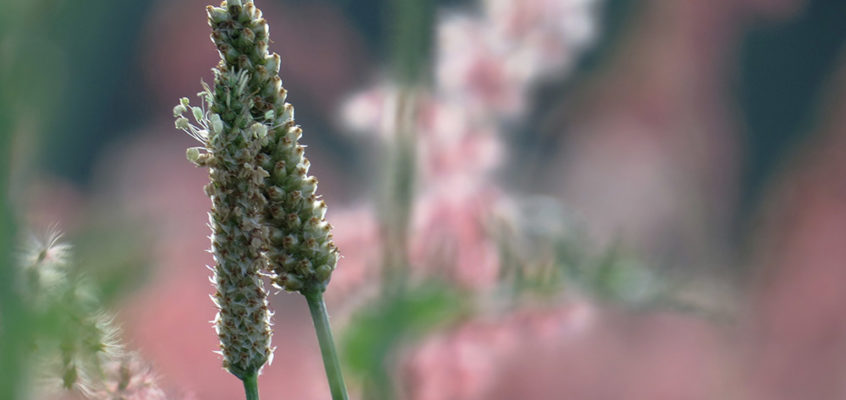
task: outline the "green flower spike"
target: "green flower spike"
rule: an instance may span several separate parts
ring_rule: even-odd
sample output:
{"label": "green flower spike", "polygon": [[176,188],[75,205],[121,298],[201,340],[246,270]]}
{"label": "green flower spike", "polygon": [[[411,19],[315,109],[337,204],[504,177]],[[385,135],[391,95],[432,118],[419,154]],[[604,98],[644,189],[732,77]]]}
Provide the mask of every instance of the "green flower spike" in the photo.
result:
{"label": "green flower spike", "polygon": [[[224,60],[225,67],[233,71],[241,71],[247,75],[246,91],[250,93],[248,130],[254,141],[261,143],[261,148],[255,156],[255,167],[268,173],[263,177],[262,193],[267,202],[262,217],[268,234],[266,252],[267,266],[275,286],[290,291],[298,291],[307,298],[320,342],[333,399],[346,399],[347,395],[330,331],[322,295],[328,284],[339,257],[338,250],[332,240],[331,227],[325,220],[327,206],[317,193],[317,178],[308,175],[310,162],[304,157],[304,147],[298,143],[303,131],[294,121],[294,108],[286,101],[287,93],[278,74],[281,62],[278,54],[268,52],[269,32],[266,22],[252,2],[242,4],[237,0],[222,3],[220,7],[208,7],[208,13],[213,32],[212,38]],[[215,96],[222,96],[217,87]]]}
{"label": "green flower spike", "polygon": [[[186,156],[193,164],[210,168],[210,183],[204,188],[212,201],[210,216],[212,251],[215,262],[212,280],[216,290],[212,298],[219,310],[214,322],[221,346],[224,367],[237,377],[254,386],[256,377],[265,363],[272,359],[270,313],[267,306],[267,295],[260,274],[267,267],[263,255],[268,231],[263,221],[264,210],[268,204],[263,191],[263,182],[270,174],[255,162],[266,140],[254,127],[256,123],[251,113],[254,94],[252,82],[254,77],[250,70],[242,68],[232,56],[234,49],[219,45],[222,60],[214,70],[214,91],[204,84],[204,92],[199,93],[203,103],[202,107],[191,107],[187,98],[183,98],[173,111],[176,125],[205,146],[187,149]],[[229,25],[240,24],[242,7],[234,2],[222,16]],[[217,27],[221,17],[209,7],[209,22],[212,27]],[[183,113],[190,113],[196,123],[192,124]],[[216,28],[213,37],[221,35]]]}
{"label": "green flower spike", "polygon": [[[211,37],[222,58],[215,70],[215,85],[201,94],[208,107],[191,107],[185,98],[174,109],[175,125],[202,143],[204,147],[187,149],[186,156],[192,163],[211,168],[211,182],[206,189],[213,202],[211,217],[213,251],[216,261],[214,281],[219,289],[214,298],[220,309],[216,322],[226,368],[244,381],[248,399],[257,397],[255,386],[256,373],[270,356],[269,339],[269,314],[259,274],[262,269],[269,272],[275,286],[305,295],[311,309],[334,399],[347,399],[322,297],[339,257],[330,232],[332,227],[325,221],[326,205],[316,193],[317,179],[308,175],[309,162],[304,156],[304,147],[298,143],[303,131],[295,124],[293,107],[286,102],[286,93],[278,73],[281,62],[278,54],[268,52],[268,25],[252,2],[242,4],[240,0],[230,0],[217,7],[207,6],[208,21],[212,29]],[[182,115],[190,111],[198,125],[193,124]]]}
{"label": "green flower spike", "polygon": [[218,8],[210,7],[208,11],[213,30],[212,38],[230,68],[245,71],[248,77],[247,90],[252,94],[250,131],[256,137],[262,138],[263,145],[255,160],[258,166],[269,173],[264,183],[264,194],[269,203],[264,216],[269,229],[269,250],[267,254],[274,284],[289,291],[324,291],[339,257],[330,232],[332,227],[325,221],[326,205],[316,193],[317,179],[308,175],[310,162],[304,157],[304,147],[298,143],[303,131],[294,121],[294,109],[286,100],[286,92],[279,77],[280,55],[268,52],[268,27],[259,10],[250,2],[241,7],[239,3],[230,1]]}

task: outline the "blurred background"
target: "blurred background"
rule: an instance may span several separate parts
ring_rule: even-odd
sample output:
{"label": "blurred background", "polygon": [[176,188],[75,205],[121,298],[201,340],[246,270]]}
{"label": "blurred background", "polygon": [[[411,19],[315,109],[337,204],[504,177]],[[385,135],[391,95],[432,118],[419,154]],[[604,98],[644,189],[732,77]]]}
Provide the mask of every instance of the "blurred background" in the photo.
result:
{"label": "blurred background", "polygon": [[[352,397],[359,399],[457,400],[488,399],[846,399],[846,22],[846,2],[825,0],[263,0],[258,3],[270,25],[271,49],[282,57],[281,76],[296,114],[343,258],[326,294]],[[129,398],[232,399],[243,395],[241,383],[222,369],[211,324],[215,311],[209,295],[206,171],[184,160],[193,139],[174,129],[171,110],[181,96],[195,97],[219,58],[210,41],[203,1],[0,1],[0,228],[0,398],[101,398],[82,390],[39,391],[51,356],[29,338],[57,338],[66,327],[51,321],[61,310],[33,304],[31,288],[19,285],[21,241],[58,225],[74,259],[67,276],[84,277],[100,308],[112,314],[122,342],[149,366],[161,391]],[[330,398],[313,329],[302,297],[281,292],[273,297],[275,359],[259,379],[262,396],[308,400]]]}

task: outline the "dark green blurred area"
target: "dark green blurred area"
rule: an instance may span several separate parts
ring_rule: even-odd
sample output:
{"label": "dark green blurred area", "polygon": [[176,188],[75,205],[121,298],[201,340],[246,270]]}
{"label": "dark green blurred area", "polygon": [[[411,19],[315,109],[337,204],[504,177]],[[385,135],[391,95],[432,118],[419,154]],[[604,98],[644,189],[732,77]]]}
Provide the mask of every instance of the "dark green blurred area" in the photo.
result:
{"label": "dark green blurred area", "polygon": [[737,96],[740,107],[748,127],[745,148],[746,169],[743,178],[743,201],[740,215],[746,214],[760,200],[762,185],[780,168],[783,161],[792,155],[790,151],[807,139],[805,134],[811,132],[821,104],[820,96],[824,94],[825,85],[836,66],[846,38],[846,24],[842,18],[846,13],[846,2],[819,0],[808,2],[803,13],[787,23],[763,24],[751,28],[741,48]]}
{"label": "dark green blurred area", "polygon": [[[51,58],[38,60],[37,64],[46,67],[41,73],[19,78],[18,82],[30,82],[46,77],[62,80],[53,84],[49,96],[56,106],[46,116],[44,131],[49,140],[45,140],[39,156],[46,170],[84,185],[88,183],[93,166],[103,149],[145,121],[155,117],[157,110],[151,107],[150,95],[141,78],[143,65],[138,60],[144,24],[156,2],[133,1],[122,3],[103,1],[88,1],[84,8],[72,1],[55,0],[41,3],[36,20],[46,29],[42,35],[54,47],[62,51]],[[387,58],[394,52],[403,51],[412,55],[401,54],[403,74],[416,74],[410,68],[423,66],[426,60],[414,55],[425,54],[425,38],[397,37],[395,27],[384,21],[395,9],[389,0],[337,0],[330,2],[342,10],[367,41],[371,52]],[[428,14],[422,8],[427,2],[410,2],[412,16]],[[444,0],[438,4],[455,5],[463,2],[456,0]],[[409,41],[417,43],[412,47],[400,45]],[[40,55],[28,54],[34,62]],[[415,32],[407,29],[401,32]]]}
{"label": "dark green blurred area", "polygon": [[[43,137],[37,164],[49,172],[83,185],[88,183],[94,163],[106,147],[148,119],[154,118],[156,110],[150,106],[150,94],[143,85],[138,54],[144,23],[156,2],[123,2],[91,1],[82,6],[75,2],[53,0],[36,2],[28,6],[30,32],[36,23],[40,35],[25,35],[9,30],[6,34],[22,44],[21,53],[13,64],[22,67],[3,88],[6,101],[28,101],[43,110],[39,115]],[[742,202],[744,212],[753,209],[758,202],[762,185],[791,153],[796,144],[805,140],[819,103],[822,86],[831,72],[846,36],[846,27],[841,18],[846,12],[846,2],[818,0],[810,2],[798,17],[786,22],[762,22],[750,27],[741,46],[737,66],[736,101],[746,125]],[[342,10],[367,41],[368,50],[384,59],[402,59],[401,74],[416,74],[409,69],[425,64],[426,43],[418,38],[402,38],[386,20],[393,10],[392,2],[385,0],[337,0],[324,2]],[[631,15],[640,5],[630,0],[610,0],[604,6],[601,42],[581,61],[581,69],[588,71],[601,66],[615,46]],[[466,6],[468,1],[440,1],[437,5]],[[411,15],[428,15],[418,7],[426,2],[416,2]],[[410,42],[418,44],[404,47],[396,43]],[[537,94],[543,98],[547,93],[542,90]],[[530,135],[525,141],[529,146],[532,140]],[[38,47],[45,43],[48,52]],[[548,90],[561,90],[560,85]]]}

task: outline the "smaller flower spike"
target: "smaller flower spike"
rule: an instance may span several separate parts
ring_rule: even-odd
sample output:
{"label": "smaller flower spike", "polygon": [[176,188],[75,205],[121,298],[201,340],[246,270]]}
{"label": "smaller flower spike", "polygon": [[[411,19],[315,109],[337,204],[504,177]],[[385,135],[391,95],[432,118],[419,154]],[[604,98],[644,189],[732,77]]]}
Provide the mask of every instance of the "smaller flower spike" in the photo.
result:
{"label": "smaller flower spike", "polygon": [[316,192],[318,179],[308,174],[309,162],[304,156],[305,147],[298,143],[303,131],[294,121],[294,108],[286,101],[286,93],[278,73],[281,62],[278,54],[268,52],[268,28],[260,10],[251,3],[230,2],[217,7],[208,7],[208,15],[213,29],[212,38],[229,68],[244,71],[248,77],[245,91],[251,94],[249,112],[243,119],[254,121],[244,126],[254,140],[263,144],[253,159],[257,170],[267,171],[267,175],[261,178],[263,196],[268,202],[263,215],[269,238],[267,254],[268,266],[276,286],[291,291],[324,291],[339,258],[338,251],[332,239],[331,226],[325,220],[326,204]]}
{"label": "smaller flower spike", "polygon": [[[210,182],[205,189],[212,201],[210,219],[212,251],[215,262],[212,280],[217,292],[211,297],[219,310],[214,322],[221,346],[224,367],[241,380],[254,382],[263,365],[272,358],[270,316],[267,304],[267,294],[261,278],[261,271],[266,269],[266,260],[263,255],[268,231],[264,224],[263,215],[267,203],[262,186],[269,172],[256,162],[266,141],[266,131],[251,114],[256,95],[253,83],[257,78],[247,55],[253,50],[246,46],[247,31],[256,32],[266,28],[263,21],[259,23],[243,16],[247,9],[254,9],[250,3],[243,7],[234,1],[219,8],[208,7],[209,23],[213,29],[212,37],[215,41],[224,34],[232,40],[232,44],[218,45],[221,61],[214,70],[215,77],[213,90],[204,84],[201,107],[192,107],[184,97],[173,110],[176,127],[185,131],[204,146],[186,150],[186,158],[196,165],[210,168]],[[191,123],[184,113],[190,113],[197,125]],[[231,32],[219,29],[222,25],[235,30]]]}

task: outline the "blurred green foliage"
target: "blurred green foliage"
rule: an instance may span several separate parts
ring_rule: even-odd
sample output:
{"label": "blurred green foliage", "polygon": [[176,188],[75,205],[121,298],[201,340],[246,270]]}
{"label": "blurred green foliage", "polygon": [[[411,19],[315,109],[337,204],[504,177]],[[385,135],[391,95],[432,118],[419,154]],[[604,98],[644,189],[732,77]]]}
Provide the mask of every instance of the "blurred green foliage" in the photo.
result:
{"label": "blurred green foliage", "polygon": [[154,241],[149,234],[152,230],[140,221],[118,216],[108,217],[101,215],[90,219],[85,229],[72,235],[76,272],[90,280],[96,289],[99,302],[106,306],[112,306],[147,283],[152,273],[152,252]]}
{"label": "blurred green foliage", "polygon": [[[138,260],[139,249],[134,245],[142,245],[133,234],[114,235],[117,225],[107,225],[112,230],[97,240],[97,249],[84,249],[85,257],[107,265],[98,267],[100,271],[110,271],[111,276],[81,268],[68,277],[68,291],[53,294],[51,301],[32,303],[32,288],[20,285],[23,280],[18,259],[21,253],[21,232],[27,228],[16,229],[26,205],[19,203],[24,184],[41,173],[45,165],[61,168],[91,158],[88,147],[90,142],[85,134],[94,131],[74,125],[72,115],[87,115],[102,118],[103,112],[75,109],[87,101],[67,101],[68,88],[75,90],[76,97],[83,100],[91,99],[91,86],[73,79],[66,67],[72,52],[79,50],[68,43],[81,39],[78,33],[103,24],[85,23],[85,18],[67,19],[70,14],[95,18],[90,12],[99,8],[80,7],[74,3],[57,0],[35,0],[24,2],[3,2],[3,11],[0,15],[0,372],[0,399],[18,399],[28,391],[31,379],[28,375],[35,351],[45,350],[42,342],[37,348],[35,338],[71,343],[70,336],[91,337],[83,331],[91,326],[72,323],[82,321],[77,314],[83,311],[79,302],[70,300],[83,276],[96,276],[93,287],[115,297],[127,292],[116,288],[127,286],[126,272],[140,269],[115,269],[133,262],[122,257]],[[78,63],[98,59],[102,38],[111,37],[101,32],[89,37],[85,45],[95,51]],[[119,72],[106,65],[105,69],[114,74]],[[105,246],[117,242],[124,247]],[[113,243],[106,243],[101,238],[111,238]],[[115,10],[119,7],[105,7],[106,10]],[[93,74],[105,74],[95,70]]]}
{"label": "blurred green foliage", "polygon": [[387,34],[391,39],[393,70],[398,81],[403,84],[415,84],[425,77],[431,67],[429,62],[431,58],[432,44],[434,37],[433,25],[434,21],[434,5],[432,1],[426,0],[396,0],[391,3],[391,13],[393,17]]}
{"label": "blurred green foliage", "polygon": [[40,62],[36,55],[47,54],[49,50],[42,32],[30,28],[40,21],[42,9],[50,3],[43,1],[4,3],[4,9],[0,16],[0,372],[0,399],[17,399],[22,392],[26,381],[22,378],[27,368],[26,345],[31,329],[29,307],[21,298],[21,288],[14,286],[18,280],[15,274],[14,261],[17,222],[12,203],[13,170],[18,166],[13,164],[17,143],[13,135],[23,126],[22,117],[37,118],[37,105],[47,103],[44,99],[44,94],[51,81],[50,76],[45,76],[43,80],[38,79],[39,74],[49,73],[49,65]]}
{"label": "blurred green foliage", "polygon": [[395,374],[395,357],[399,349],[437,328],[447,326],[469,312],[468,297],[450,286],[441,282],[426,282],[404,290],[386,292],[377,300],[362,308],[353,316],[340,342],[343,360],[351,373],[363,383],[363,399],[384,400],[395,398],[395,389],[393,385]]}

